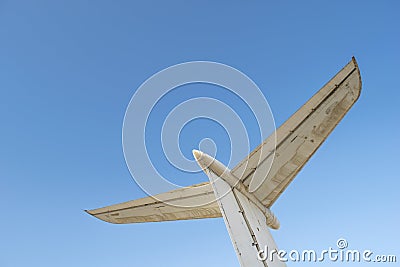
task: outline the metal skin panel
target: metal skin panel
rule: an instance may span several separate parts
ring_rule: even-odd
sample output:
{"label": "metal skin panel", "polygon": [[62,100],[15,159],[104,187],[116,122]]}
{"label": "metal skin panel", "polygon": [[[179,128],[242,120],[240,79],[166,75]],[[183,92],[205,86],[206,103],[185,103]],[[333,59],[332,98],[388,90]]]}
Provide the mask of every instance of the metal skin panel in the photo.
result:
{"label": "metal skin panel", "polygon": [[[98,218],[107,222],[118,224],[167,221],[208,218],[214,218],[222,216],[217,203],[215,201],[215,197],[212,188],[208,182],[199,184],[172,191],[151,197],[143,198],[123,203],[87,211],[90,214]],[[198,203],[211,203],[207,205],[199,206]],[[169,205],[164,203],[165,200]]]}
{"label": "metal skin panel", "polygon": [[278,249],[266,223],[266,219],[261,210],[250,201],[247,197],[237,190],[230,187],[230,185],[210,170],[205,170],[213,187],[215,195],[221,211],[228,231],[239,261],[242,267],[282,267],[287,265],[277,259],[270,261],[260,261],[258,258],[258,252],[268,246],[269,251]]}
{"label": "metal skin panel", "polygon": [[[270,212],[263,213],[263,207],[270,208],[314,153],[357,100],[361,90],[361,79],[359,70],[354,57],[342,70],[325,85],[278,129],[275,134],[269,137],[243,160],[229,174],[225,173],[226,167],[217,161],[210,165],[202,162],[200,151],[194,153],[196,159],[210,178],[211,183],[203,183],[157,195],[89,211],[88,213],[102,220],[113,223],[132,223],[223,217],[234,247],[242,267],[260,267],[264,266],[280,267],[286,265],[278,260],[270,261],[259,261],[257,253],[267,245],[270,251],[276,249],[276,245],[269,231],[267,224],[267,214],[274,220],[274,215]],[[253,179],[262,182],[259,187],[254,187]],[[202,206],[198,203],[210,203]],[[276,227],[280,225],[275,223]]]}
{"label": "metal skin panel", "polygon": [[[359,70],[354,57],[341,71],[324,86],[277,130],[276,135],[276,148],[272,147],[274,142],[270,136],[246,158],[235,167],[232,172],[235,176],[239,177],[245,186],[249,187],[251,179],[264,179],[263,183],[255,191],[252,187],[248,190],[267,207],[271,207],[273,204],[327,137],[353,105],[359,97],[361,89],[361,79]],[[268,163],[273,160],[272,166]]]}
{"label": "metal skin panel", "polygon": [[[354,57],[340,72],[325,85],[308,101],[281,126],[276,131],[276,147],[274,147],[274,135],[270,136],[235,167],[231,171],[234,176],[239,177],[248,190],[252,178],[265,180],[255,192],[249,191],[269,209],[313,154],[323,142],[359,97],[361,89],[361,79],[359,70]],[[102,220],[113,223],[126,223],[149,222],[171,220],[179,220],[220,217],[221,213],[216,203],[210,183],[203,183],[161,194],[154,197],[149,197],[88,211],[87,212]],[[164,204],[162,200],[181,206],[181,208]],[[195,207],[197,203],[205,203],[204,200],[211,204]],[[268,168],[273,160],[271,169]]]}
{"label": "metal skin panel", "polygon": [[222,179],[232,188],[239,192],[247,198],[254,205],[261,211],[266,218],[266,222],[268,226],[273,229],[279,229],[280,225],[279,221],[276,216],[272,213],[270,209],[265,207],[253,194],[248,192],[247,187],[244,186],[236,176],[234,176],[228,168],[216,159],[202,152],[197,150],[192,150],[193,154],[198,164],[202,167],[203,171],[207,172],[210,171]]}

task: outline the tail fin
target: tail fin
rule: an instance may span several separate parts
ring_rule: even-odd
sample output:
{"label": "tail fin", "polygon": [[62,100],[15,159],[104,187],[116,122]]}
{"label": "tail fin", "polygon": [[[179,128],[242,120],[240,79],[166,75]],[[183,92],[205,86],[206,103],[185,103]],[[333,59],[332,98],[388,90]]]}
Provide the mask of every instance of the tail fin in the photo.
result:
{"label": "tail fin", "polygon": [[[271,259],[268,254],[266,261],[259,260],[259,252],[267,247],[269,252],[278,249],[267,225],[266,218],[263,212],[244,195],[226,182],[211,171],[206,171],[212,185],[213,189],[227,228],[238,258],[242,267],[282,267],[287,265],[278,259],[277,255]],[[269,253],[265,251],[263,253]]]}

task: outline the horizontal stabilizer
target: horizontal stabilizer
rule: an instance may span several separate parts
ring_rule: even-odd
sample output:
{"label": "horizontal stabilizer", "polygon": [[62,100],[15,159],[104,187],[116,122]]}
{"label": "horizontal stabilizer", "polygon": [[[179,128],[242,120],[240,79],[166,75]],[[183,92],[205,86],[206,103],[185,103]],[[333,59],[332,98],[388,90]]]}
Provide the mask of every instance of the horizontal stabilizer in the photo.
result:
{"label": "horizontal stabilizer", "polygon": [[[357,63],[354,58],[340,71],[295,113],[281,126],[276,130],[276,144],[274,135],[272,135],[253,151],[232,170],[233,174],[238,177],[254,196],[267,207],[271,207],[294,178],[349,110],[359,97],[361,89],[361,78]],[[252,186],[252,184],[256,184],[256,187]]]}
{"label": "horizontal stabilizer", "polygon": [[[214,193],[209,183],[202,183],[195,185],[175,190],[151,197],[147,197],[114,205],[87,211],[90,214],[104,221],[118,224],[167,221],[178,220],[198,219],[205,218],[214,218],[222,216],[218,205],[215,200]],[[199,206],[199,203],[210,203],[205,205]]]}

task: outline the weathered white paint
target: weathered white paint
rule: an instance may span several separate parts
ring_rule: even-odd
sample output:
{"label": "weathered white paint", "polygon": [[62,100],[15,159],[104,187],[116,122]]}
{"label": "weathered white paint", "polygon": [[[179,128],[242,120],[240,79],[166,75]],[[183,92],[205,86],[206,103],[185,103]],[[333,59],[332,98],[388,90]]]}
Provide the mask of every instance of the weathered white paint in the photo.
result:
{"label": "weathered white paint", "polygon": [[277,258],[272,261],[260,261],[258,258],[258,252],[266,246],[271,250],[277,250],[277,247],[268,228],[265,215],[257,206],[244,195],[236,189],[231,187],[227,182],[211,171],[206,171],[211,182],[228,231],[240,263],[242,267],[249,267],[268,266],[272,267],[287,266]]}
{"label": "weathered white paint", "polygon": [[[267,226],[278,227],[279,223],[269,209],[352,106],[358,99],[361,89],[361,79],[359,70],[354,57],[340,72],[325,85],[278,129],[276,133],[276,143],[273,135],[267,139],[244,159],[231,172],[217,160],[206,157],[201,161],[201,152],[194,152],[195,157],[209,177],[212,183],[199,184],[158,195],[154,198],[149,197],[88,211],[87,212],[102,220],[113,223],[129,223],[211,218],[223,216],[233,244],[242,267],[272,266],[277,267],[286,265],[279,261],[272,261],[262,262],[257,259],[257,252],[266,245],[272,251],[276,246]],[[202,206],[197,203],[210,203]]]}
{"label": "weathered white paint", "polygon": [[[107,222],[119,224],[147,222],[152,222],[194,219],[221,217],[221,213],[215,199],[213,191],[209,183],[203,183],[153,196],[155,197],[148,197],[106,207],[87,211],[90,214],[98,218]],[[206,205],[200,205],[197,203],[210,203]]]}
{"label": "weathered white paint", "polygon": [[[272,205],[293,179],[348,111],[359,97],[361,89],[361,82],[360,73],[354,57],[348,64],[325,85],[308,101],[281,126],[277,129],[276,136],[276,149],[274,146],[274,141],[269,137],[247,157],[238,164],[232,171],[233,174],[241,179],[246,187],[250,187],[249,191],[267,207],[271,207]],[[260,180],[264,180],[259,188],[251,188],[251,179]],[[271,169],[268,161],[274,160]]]}
{"label": "weathered white paint", "polygon": [[[280,224],[276,216],[272,212],[269,208],[265,207],[253,194],[248,191],[246,186],[240,181],[240,179],[233,175],[229,169],[216,159],[202,152],[197,150],[193,150],[193,154],[196,160],[205,172],[210,171],[222,179],[231,187],[224,193],[228,193],[231,189],[230,188],[234,188],[249,199],[258,209],[262,211],[264,216],[267,218],[266,222],[269,227],[273,229],[279,229]],[[224,196],[223,192],[220,192],[220,197]]]}

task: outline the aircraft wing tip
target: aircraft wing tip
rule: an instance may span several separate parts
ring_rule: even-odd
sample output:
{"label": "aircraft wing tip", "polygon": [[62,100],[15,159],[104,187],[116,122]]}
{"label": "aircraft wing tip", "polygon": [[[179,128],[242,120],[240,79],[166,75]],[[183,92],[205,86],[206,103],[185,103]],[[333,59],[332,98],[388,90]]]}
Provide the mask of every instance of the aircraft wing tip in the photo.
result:
{"label": "aircraft wing tip", "polygon": [[102,221],[112,224],[120,224],[117,221],[113,220],[108,216],[102,216],[92,211],[94,210],[86,210],[85,208],[84,212],[85,212],[91,216],[92,216]]}
{"label": "aircraft wing tip", "polygon": [[358,85],[356,89],[358,94],[357,95],[357,99],[358,99],[361,93],[362,85],[362,80],[360,70],[357,62],[354,56],[352,58],[353,64],[354,64],[357,71],[358,81]]}

